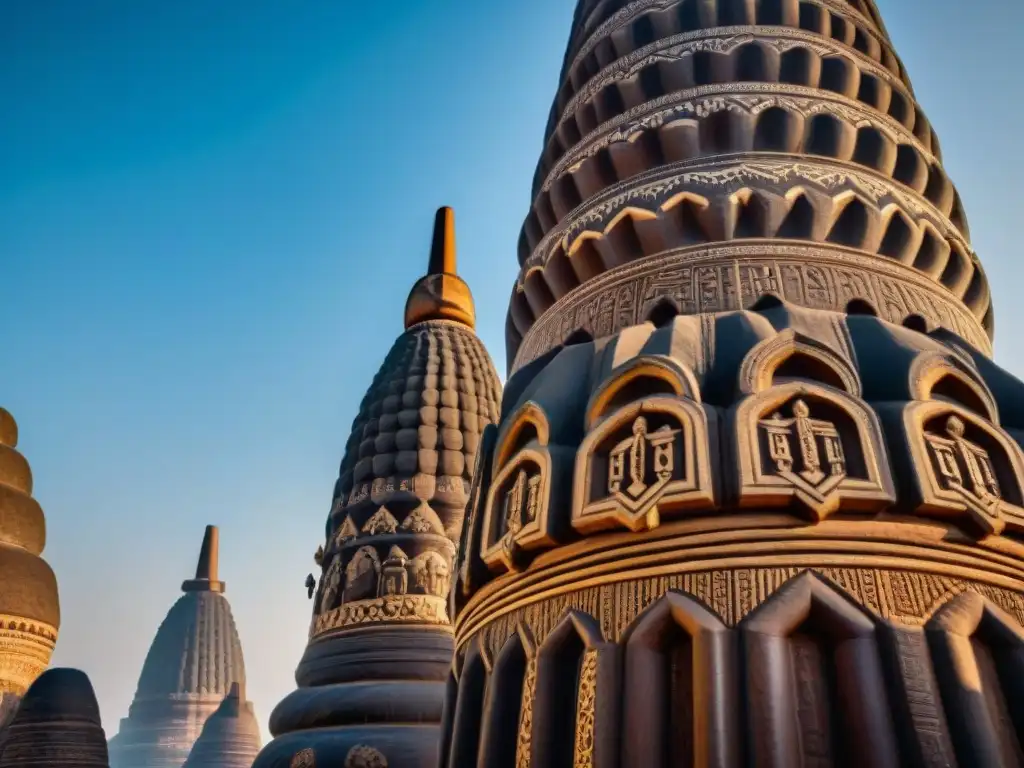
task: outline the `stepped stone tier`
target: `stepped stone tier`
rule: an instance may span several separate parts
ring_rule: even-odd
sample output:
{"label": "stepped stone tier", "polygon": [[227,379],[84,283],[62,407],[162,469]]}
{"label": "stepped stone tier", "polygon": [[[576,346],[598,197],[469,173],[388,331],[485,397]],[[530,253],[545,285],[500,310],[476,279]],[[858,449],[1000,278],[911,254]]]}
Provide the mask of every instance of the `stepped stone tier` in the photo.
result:
{"label": "stepped stone tier", "polygon": [[44,514],[40,506],[32,497],[33,478],[28,462],[17,450],[18,428],[12,414],[0,407],[0,726],[11,717],[21,697],[49,664],[56,641],[60,620],[60,612],[56,579],[48,564],[40,557],[45,545],[46,531]]}
{"label": "stepped stone tier", "polygon": [[24,697],[13,719],[0,735],[0,768],[109,768],[108,751],[96,697],[88,677],[78,669],[54,668],[46,671],[35,681]]}
{"label": "stepped stone tier", "polygon": [[500,422],[483,433],[451,600],[457,642],[445,707],[440,764],[448,768],[740,766],[1004,766],[1024,763],[1024,384],[991,362],[992,306],[958,196],[943,170],[936,139],[871,0],[580,0],[523,233],[507,332],[512,373],[505,387]]}
{"label": "stepped stone tier", "polygon": [[214,714],[207,719],[202,732],[192,749],[184,768],[250,768],[260,749],[260,733],[251,702],[246,701],[242,687],[237,683],[233,683],[230,691]]}
{"label": "stepped stone tier", "polygon": [[127,718],[122,719],[119,732],[110,744],[112,768],[181,768],[200,735],[207,720],[221,705],[235,683],[245,685],[245,669],[241,644],[229,603],[224,595],[225,583],[218,579],[219,533],[215,526],[207,526],[194,578],[182,583],[183,594],[171,608],[158,630],[145,660],[134,699]]}
{"label": "stepped stone tier", "polygon": [[416,283],[406,303],[405,332],[396,340],[363,400],[346,447],[326,527],[326,541],[316,554],[321,578],[306,582],[315,592],[309,643],[295,674],[299,688],[280,703],[271,715],[270,728],[276,738],[260,754],[255,768],[433,766],[436,759],[445,682],[453,653],[453,636],[446,608],[451,574],[482,430],[497,420],[501,386],[489,356],[474,332],[474,306],[468,286],[456,275],[453,211],[444,207],[438,211],[428,274]]}

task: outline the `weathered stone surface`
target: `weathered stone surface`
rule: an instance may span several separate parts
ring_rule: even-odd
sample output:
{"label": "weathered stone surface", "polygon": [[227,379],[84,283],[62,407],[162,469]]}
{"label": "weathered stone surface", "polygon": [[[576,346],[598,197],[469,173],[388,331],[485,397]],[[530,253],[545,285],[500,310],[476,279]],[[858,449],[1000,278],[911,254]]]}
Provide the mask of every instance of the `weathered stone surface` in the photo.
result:
{"label": "weathered stone surface", "polygon": [[40,557],[45,545],[45,521],[42,509],[32,497],[32,474],[27,461],[17,450],[18,428],[12,414],[0,407],[0,585],[0,692],[0,725],[12,716],[22,695],[48,665],[54,648],[60,621],[60,614],[56,579],[48,564]]}
{"label": "weathered stone surface", "polygon": [[251,702],[246,701],[243,690],[238,683],[233,683],[231,690],[218,709],[207,719],[200,736],[193,748],[183,768],[250,768],[260,749],[260,733]]}
{"label": "weathered stone surface", "polygon": [[446,599],[482,430],[497,420],[500,386],[493,364],[473,330],[474,307],[468,288],[455,273],[454,220],[450,209],[439,210],[428,274],[415,284],[406,306],[406,331],[395,342],[367,392],[354,423],[335,488],[325,539],[316,556],[321,578],[306,582],[314,603],[310,640],[296,673],[299,688],[278,704],[269,723],[276,738],[262,750],[255,766],[330,765],[373,766],[431,766],[436,756],[445,678],[452,658],[452,635]]}
{"label": "weathered stone surface", "polygon": [[206,721],[221,705],[235,683],[245,685],[245,668],[241,644],[229,603],[223,594],[226,585],[218,579],[218,530],[208,525],[200,555],[195,578],[182,583],[184,593],[172,607],[157,632],[144,664],[135,696],[127,718],[122,719],[119,732],[110,743],[112,768],[179,768],[187,758]]}
{"label": "weathered stone surface", "polygon": [[0,734],[0,768],[17,768],[35,766],[50,768],[108,768],[108,752],[98,706],[92,686],[87,676],[80,670],[57,668],[45,671],[33,684],[23,698],[12,721]]}

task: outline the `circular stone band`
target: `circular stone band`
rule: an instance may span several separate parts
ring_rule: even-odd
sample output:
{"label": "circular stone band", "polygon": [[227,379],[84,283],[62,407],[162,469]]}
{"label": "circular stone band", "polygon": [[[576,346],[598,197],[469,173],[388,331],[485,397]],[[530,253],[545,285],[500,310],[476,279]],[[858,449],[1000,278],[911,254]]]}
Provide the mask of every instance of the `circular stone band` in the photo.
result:
{"label": "circular stone band", "polygon": [[746,309],[765,293],[774,293],[788,301],[811,308],[836,309],[857,298],[871,302],[881,318],[899,324],[910,314],[918,314],[931,323],[951,330],[988,356],[992,354],[991,341],[980,323],[955,296],[913,268],[854,250],[832,245],[772,240],[682,248],[619,267],[590,280],[555,303],[529,328],[519,348],[510,372],[517,370],[562,343],[575,330],[585,330],[597,339],[646,321],[647,315],[656,302],[666,297],[674,300],[683,314]]}

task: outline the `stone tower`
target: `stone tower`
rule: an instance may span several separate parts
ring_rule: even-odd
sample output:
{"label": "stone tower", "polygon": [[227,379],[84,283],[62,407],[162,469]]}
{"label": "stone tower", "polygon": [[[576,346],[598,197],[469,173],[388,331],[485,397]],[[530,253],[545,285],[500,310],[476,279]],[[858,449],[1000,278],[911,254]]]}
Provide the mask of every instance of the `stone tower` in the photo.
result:
{"label": "stone tower", "polygon": [[40,506],[32,497],[32,474],[26,459],[17,451],[18,427],[10,413],[0,407],[0,644],[3,650],[0,654],[0,726],[9,719],[22,696],[48,665],[56,642],[60,614],[56,579],[48,564],[40,557],[45,545],[46,531],[44,515]]}
{"label": "stone tower", "polygon": [[322,573],[318,584],[311,578],[306,582],[314,602],[309,644],[295,674],[299,688],[280,703],[271,715],[270,728],[276,738],[259,755],[255,768],[433,766],[436,759],[444,686],[453,653],[452,632],[446,608],[451,574],[482,430],[497,420],[501,387],[492,362],[474,331],[475,310],[468,286],[456,275],[454,213],[443,207],[437,214],[428,274],[416,283],[406,303],[405,330],[394,343],[363,400],[348,440],[326,527],[326,540],[315,556]]}
{"label": "stone tower", "polygon": [[24,697],[11,723],[0,735],[0,768],[108,768],[108,748],[102,727],[98,704],[89,678],[77,669],[56,668],[45,671],[32,685]]}
{"label": "stone tower", "polygon": [[246,701],[244,692],[238,683],[233,683],[230,692],[216,711],[207,719],[200,737],[195,743],[183,768],[250,768],[260,749],[260,733],[251,702]]}
{"label": "stone tower", "polygon": [[452,597],[456,647],[445,712],[440,764],[447,768],[740,766],[1004,766],[1024,763],[1024,385],[990,361],[993,308],[958,195],[942,168],[939,145],[871,0],[580,0],[519,246],[520,270],[506,324],[511,375],[505,387],[500,425],[485,430]]}
{"label": "stone tower", "polygon": [[158,630],[145,660],[134,699],[127,718],[122,719],[119,732],[109,745],[112,768],[181,768],[208,719],[221,705],[235,683],[245,684],[245,668],[241,645],[230,606],[224,595],[225,582],[218,580],[219,531],[215,526],[207,526],[194,578],[182,583],[183,594],[171,608]]}

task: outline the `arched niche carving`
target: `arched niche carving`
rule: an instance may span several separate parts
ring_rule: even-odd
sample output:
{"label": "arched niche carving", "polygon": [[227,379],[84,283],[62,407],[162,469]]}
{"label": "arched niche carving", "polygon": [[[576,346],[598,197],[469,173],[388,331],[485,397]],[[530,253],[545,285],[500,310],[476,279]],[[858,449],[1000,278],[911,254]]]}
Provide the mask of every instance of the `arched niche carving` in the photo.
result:
{"label": "arched niche carving", "polygon": [[478,637],[471,641],[465,655],[458,680],[457,697],[454,709],[449,757],[444,766],[451,768],[476,765],[478,752],[480,747],[481,725],[485,695],[491,666]]}
{"label": "arched niche carving", "polygon": [[873,618],[812,572],[806,571],[790,580],[739,624],[746,674],[747,731],[752,764],[761,768],[787,768],[798,765],[849,765],[896,768],[900,763]]}
{"label": "arched niche carving", "polygon": [[622,526],[635,532],[658,527],[661,516],[714,507],[716,497],[714,485],[717,474],[713,461],[718,454],[715,413],[684,397],[654,396],[626,404],[610,414],[591,430],[577,451],[573,493],[572,526],[583,534]]}
{"label": "arched niche carving", "polygon": [[644,355],[633,358],[614,369],[592,394],[587,404],[585,426],[587,431],[592,430],[595,424],[609,413],[630,402],[655,395],[673,395],[687,398],[699,403],[701,399],[699,385],[692,371],[672,358],[658,355]]}
{"label": "arched niche carving", "polygon": [[942,701],[959,765],[996,766],[1019,764],[1024,750],[1024,629],[1015,619],[977,593],[966,592],[954,598],[935,613],[925,627]]}
{"label": "arched niche carving", "polygon": [[981,534],[998,534],[1008,525],[1018,530],[1024,530],[1024,457],[1020,448],[1003,430],[967,409],[947,402],[934,400],[925,402],[912,402],[903,407],[901,419],[905,449],[910,471],[903,474],[911,487],[909,495],[915,512],[922,515],[966,520]]}
{"label": "arched niche carving", "polygon": [[399,546],[392,546],[387,557],[381,565],[377,597],[399,596],[407,594],[409,590],[408,556]]}
{"label": "arched niche carving", "polygon": [[448,594],[451,575],[451,567],[447,558],[434,550],[427,550],[413,558],[409,563],[412,579],[411,592],[445,598]]}
{"label": "arched niche carving", "polygon": [[485,509],[481,555],[483,562],[493,570],[510,570],[519,568],[526,552],[555,545],[562,527],[552,514],[552,497],[559,492],[571,452],[557,447],[544,447],[534,444],[517,452],[495,476],[489,490]]}
{"label": "arched niche carving", "polygon": [[365,546],[358,549],[345,568],[345,582],[343,602],[374,598],[377,594],[381,568],[380,558],[375,548],[371,546]]}
{"label": "arched niche carving", "polygon": [[321,580],[317,614],[323,614],[337,606],[343,592],[343,577],[342,558],[341,554],[336,554],[332,559]]}
{"label": "arched niche carving", "polygon": [[808,513],[812,520],[819,521],[841,508],[845,511],[877,512],[892,504],[896,499],[891,472],[878,418],[867,405],[843,392],[813,383],[793,382],[780,385],[744,399],[730,411],[729,418],[736,470],[736,495],[740,507],[797,507]]}
{"label": "arched niche carving", "polygon": [[740,765],[742,737],[739,724],[740,703],[738,650],[735,633],[723,624],[717,616],[692,597],[671,590],[645,610],[624,633],[625,657],[623,701],[623,722],[622,765],[667,768],[678,765],[730,767]]}
{"label": "arched niche carving", "polygon": [[476,465],[466,509],[460,544],[457,553],[458,560],[456,588],[450,592],[449,614],[453,620],[457,617],[465,601],[487,579],[487,567],[480,556],[483,537],[485,509],[492,478],[493,457],[498,433],[497,427],[489,423],[483,430],[475,459]]}
{"label": "arched niche carving", "polygon": [[600,760],[599,753],[606,754],[617,747],[618,707],[618,663],[615,645],[604,640],[596,620],[589,615],[578,611],[568,611],[538,648],[531,742],[531,766],[594,765]]}
{"label": "arched niche carving", "polygon": [[817,340],[802,336],[792,329],[787,329],[761,342],[748,352],[741,365],[737,384],[739,392],[743,395],[757,394],[775,385],[779,379],[801,379],[829,386],[855,397],[861,395],[861,384],[857,373],[850,362]]}
{"label": "arched niche carving", "polygon": [[540,405],[532,401],[528,401],[521,406],[507,421],[499,433],[493,459],[493,469],[496,473],[509,462],[512,456],[525,446],[534,443],[542,447],[549,445],[550,435],[550,425],[546,414]]}
{"label": "arched niche carving", "polygon": [[483,765],[489,768],[514,768],[521,765],[529,765],[533,717],[532,713],[536,672],[536,648],[531,635],[525,627],[519,625],[502,647],[495,658],[484,704],[478,765]]}
{"label": "arched niche carving", "polygon": [[941,400],[955,403],[994,423],[999,424],[998,407],[994,396],[979,376],[955,357],[939,352],[920,354],[911,365],[908,378],[910,400]]}

